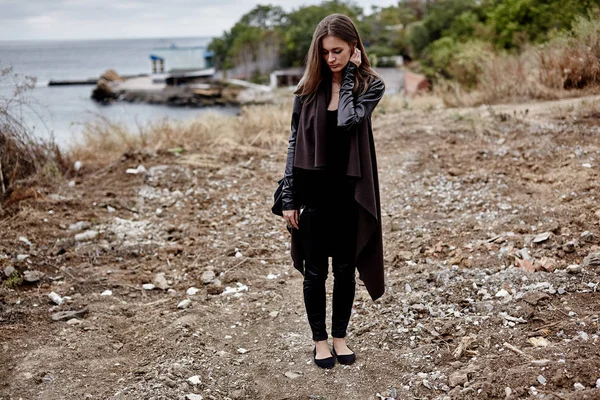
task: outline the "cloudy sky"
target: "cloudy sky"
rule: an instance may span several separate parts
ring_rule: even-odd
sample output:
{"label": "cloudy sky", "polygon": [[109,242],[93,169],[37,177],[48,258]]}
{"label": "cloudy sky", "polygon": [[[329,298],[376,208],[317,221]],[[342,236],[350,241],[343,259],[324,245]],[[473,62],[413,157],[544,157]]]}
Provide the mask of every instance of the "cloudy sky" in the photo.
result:
{"label": "cloudy sky", "polygon": [[[62,0],[0,0],[0,40],[63,39],[162,37],[197,36],[215,36],[230,28],[242,15],[250,10],[257,4],[268,4],[279,5],[288,11],[301,5],[322,3],[320,0],[267,0],[259,2],[244,0]],[[355,0],[356,4],[369,11],[373,5],[386,6],[397,4],[397,0]]]}

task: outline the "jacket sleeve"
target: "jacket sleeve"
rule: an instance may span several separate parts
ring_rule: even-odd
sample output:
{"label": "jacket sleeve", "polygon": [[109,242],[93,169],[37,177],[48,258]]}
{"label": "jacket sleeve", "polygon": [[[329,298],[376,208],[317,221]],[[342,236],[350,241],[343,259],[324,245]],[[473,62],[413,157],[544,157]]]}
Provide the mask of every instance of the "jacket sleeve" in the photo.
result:
{"label": "jacket sleeve", "polygon": [[349,62],[345,68],[344,67],[342,81],[340,87],[340,94],[338,110],[338,127],[345,129],[349,129],[356,125],[361,123],[364,119],[369,117],[376,106],[383,96],[385,89],[384,82],[380,79],[376,79],[371,82],[367,91],[355,100],[353,94],[355,73],[358,67],[353,62]]}
{"label": "jacket sleeve", "polygon": [[284,175],[284,181],[282,193],[282,210],[293,210],[297,209],[294,199],[294,186],[293,169],[297,134],[301,110],[302,110],[302,103],[299,96],[295,96],[294,101],[292,115],[291,128],[288,147],[287,157]]}

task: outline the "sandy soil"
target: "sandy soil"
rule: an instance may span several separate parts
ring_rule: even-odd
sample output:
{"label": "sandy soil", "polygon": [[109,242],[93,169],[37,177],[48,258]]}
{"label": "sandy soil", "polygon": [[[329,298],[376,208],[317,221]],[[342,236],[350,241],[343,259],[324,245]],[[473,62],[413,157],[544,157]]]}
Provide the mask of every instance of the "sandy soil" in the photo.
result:
{"label": "sandy soil", "polygon": [[[373,303],[362,285],[358,288],[348,342],[358,355],[357,364],[324,371],[312,364],[312,342],[303,307],[301,277],[291,266],[288,251],[289,237],[280,219],[270,214],[271,195],[283,170],[285,148],[272,151],[250,148],[206,154],[128,154],[107,168],[79,178],[75,187],[65,186],[34,201],[26,200],[8,209],[0,222],[0,264],[3,270],[12,267],[34,282],[13,286],[5,277],[0,290],[0,398],[7,399],[442,399],[600,399],[599,303],[600,217],[598,172],[600,164],[598,107],[588,105],[551,103],[541,105],[453,110],[410,106],[392,114],[388,108],[374,119],[381,186],[387,285],[386,296]],[[70,297],[58,306],[47,297],[50,292]],[[55,322],[61,311],[84,311]],[[141,164],[147,171],[128,175],[126,171]],[[177,308],[186,298],[191,301],[186,308]]]}

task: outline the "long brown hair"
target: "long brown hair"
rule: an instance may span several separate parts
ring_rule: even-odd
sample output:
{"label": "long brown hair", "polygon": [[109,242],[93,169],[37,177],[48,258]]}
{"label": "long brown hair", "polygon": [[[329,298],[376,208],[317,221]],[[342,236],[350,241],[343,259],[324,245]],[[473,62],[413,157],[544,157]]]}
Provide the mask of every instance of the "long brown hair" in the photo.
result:
{"label": "long brown hair", "polygon": [[354,93],[363,94],[368,90],[370,80],[378,75],[372,68],[356,27],[352,20],[347,15],[337,13],[326,16],[316,27],[306,59],[306,66],[304,74],[294,94],[312,99],[323,79],[332,77],[331,71],[327,65],[323,60],[322,51],[322,39],[326,36],[330,35],[338,38],[359,49],[361,53],[361,62],[355,77]]}

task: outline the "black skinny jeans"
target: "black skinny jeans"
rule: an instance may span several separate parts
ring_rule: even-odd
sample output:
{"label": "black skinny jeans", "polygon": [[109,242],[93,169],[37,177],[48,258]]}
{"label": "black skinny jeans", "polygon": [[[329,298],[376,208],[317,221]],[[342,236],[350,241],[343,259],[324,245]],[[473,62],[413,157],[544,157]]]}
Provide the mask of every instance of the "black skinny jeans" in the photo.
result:
{"label": "black skinny jeans", "polygon": [[328,276],[328,257],[332,256],[332,268],[334,280],[332,312],[332,337],[337,338],[345,337],[351,313],[355,292],[356,283],[355,278],[355,250],[357,215],[358,208],[353,197],[353,193],[343,189],[342,193],[338,192],[334,202],[328,201],[323,204],[307,205],[299,217],[299,226],[302,239],[302,244],[305,255],[303,291],[308,320],[312,331],[313,340],[319,341],[328,339],[325,321],[326,317],[326,296],[325,283]]}

